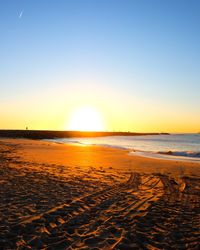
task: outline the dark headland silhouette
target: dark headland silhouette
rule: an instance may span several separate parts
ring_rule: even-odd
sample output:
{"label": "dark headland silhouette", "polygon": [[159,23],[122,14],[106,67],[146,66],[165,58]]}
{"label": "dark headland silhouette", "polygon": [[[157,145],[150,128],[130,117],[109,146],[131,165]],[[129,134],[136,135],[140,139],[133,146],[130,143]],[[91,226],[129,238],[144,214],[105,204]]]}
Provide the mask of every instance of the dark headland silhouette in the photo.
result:
{"label": "dark headland silhouette", "polygon": [[71,131],[62,131],[42,130],[29,130],[25,129],[27,130],[0,130],[0,137],[15,138],[21,138],[40,139],[48,139],[61,138],[80,137],[92,137],[111,136],[133,136],[152,135],[168,135],[168,133],[146,133],[126,132],[101,132]]}

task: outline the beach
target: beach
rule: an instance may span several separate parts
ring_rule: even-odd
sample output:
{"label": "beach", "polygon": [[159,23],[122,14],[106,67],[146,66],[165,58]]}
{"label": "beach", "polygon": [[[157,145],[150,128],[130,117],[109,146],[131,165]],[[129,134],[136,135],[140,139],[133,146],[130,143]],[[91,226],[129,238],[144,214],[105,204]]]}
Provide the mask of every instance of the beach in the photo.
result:
{"label": "beach", "polygon": [[130,155],[128,150],[99,146],[64,144],[39,140],[21,139],[6,139],[0,138],[0,182],[1,186],[0,193],[0,249],[7,249],[122,249],[199,249],[200,231],[200,162],[195,162],[147,158],[136,155]]}

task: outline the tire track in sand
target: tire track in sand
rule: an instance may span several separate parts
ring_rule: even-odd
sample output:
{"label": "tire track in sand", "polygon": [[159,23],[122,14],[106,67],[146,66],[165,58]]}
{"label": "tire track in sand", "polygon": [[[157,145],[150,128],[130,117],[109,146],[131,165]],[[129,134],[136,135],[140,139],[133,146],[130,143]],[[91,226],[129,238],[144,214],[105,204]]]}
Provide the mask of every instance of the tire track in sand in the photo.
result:
{"label": "tire track in sand", "polygon": [[91,248],[97,245],[101,249],[115,249],[119,243],[125,239],[125,235],[131,225],[132,226],[140,218],[146,215],[146,214],[150,205],[161,197],[163,193],[159,177],[155,176],[142,176],[137,173],[133,173],[127,182],[107,188],[80,198],[76,199],[69,204],[64,204],[54,208],[44,213],[28,219],[12,227],[12,230],[17,230],[19,235],[23,235],[24,237],[14,243],[20,247],[24,246],[50,249],[54,248],[59,249],[66,249]]}

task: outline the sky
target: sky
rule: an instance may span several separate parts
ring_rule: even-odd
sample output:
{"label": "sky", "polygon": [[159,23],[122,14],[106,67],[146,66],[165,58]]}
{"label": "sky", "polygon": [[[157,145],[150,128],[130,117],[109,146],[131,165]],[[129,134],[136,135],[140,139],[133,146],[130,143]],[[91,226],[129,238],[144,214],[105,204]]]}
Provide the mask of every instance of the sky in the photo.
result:
{"label": "sky", "polygon": [[0,129],[25,129],[26,125],[30,129],[69,130],[70,118],[79,107],[88,106],[94,108],[100,114],[104,122],[104,131],[167,132],[200,132],[200,126],[200,10],[200,0],[170,0],[164,1],[156,0],[58,0],[0,0]]}

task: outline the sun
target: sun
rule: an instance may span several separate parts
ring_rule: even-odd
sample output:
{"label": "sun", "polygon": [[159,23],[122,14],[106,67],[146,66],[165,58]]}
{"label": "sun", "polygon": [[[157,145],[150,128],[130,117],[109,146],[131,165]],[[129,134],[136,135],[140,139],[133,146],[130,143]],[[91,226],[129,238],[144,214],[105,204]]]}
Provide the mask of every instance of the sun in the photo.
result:
{"label": "sun", "polygon": [[96,109],[92,107],[88,106],[83,106],[85,107],[81,107],[73,111],[69,119],[67,129],[73,131],[103,131],[104,129],[104,124],[102,116],[100,112]]}

